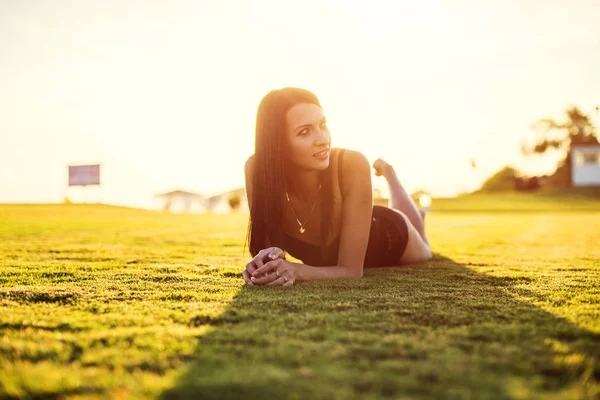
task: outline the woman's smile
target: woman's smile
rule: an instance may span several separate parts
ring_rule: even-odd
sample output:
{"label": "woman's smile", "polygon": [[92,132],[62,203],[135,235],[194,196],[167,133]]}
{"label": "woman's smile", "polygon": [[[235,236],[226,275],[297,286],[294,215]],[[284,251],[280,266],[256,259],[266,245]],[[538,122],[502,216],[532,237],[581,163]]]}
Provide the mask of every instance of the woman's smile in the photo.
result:
{"label": "woman's smile", "polygon": [[313,155],[313,157],[317,158],[319,160],[323,161],[329,158],[330,153],[330,149],[328,148],[324,150]]}

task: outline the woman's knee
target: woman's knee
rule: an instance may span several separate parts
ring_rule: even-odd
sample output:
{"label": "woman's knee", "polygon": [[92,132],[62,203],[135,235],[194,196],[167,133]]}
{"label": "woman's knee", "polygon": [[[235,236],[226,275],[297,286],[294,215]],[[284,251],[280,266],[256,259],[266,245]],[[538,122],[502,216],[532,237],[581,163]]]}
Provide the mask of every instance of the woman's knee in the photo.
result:
{"label": "woman's knee", "polygon": [[417,230],[412,224],[408,223],[408,238],[405,250],[400,260],[401,263],[420,263],[428,261],[432,258],[432,253],[429,244],[425,242]]}
{"label": "woman's knee", "polygon": [[432,257],[432,253],[430,249],[425,243],[420,246],[416,246],[412,248],[406,250],[400,260],[403,263],[423,263],[429,261]]}

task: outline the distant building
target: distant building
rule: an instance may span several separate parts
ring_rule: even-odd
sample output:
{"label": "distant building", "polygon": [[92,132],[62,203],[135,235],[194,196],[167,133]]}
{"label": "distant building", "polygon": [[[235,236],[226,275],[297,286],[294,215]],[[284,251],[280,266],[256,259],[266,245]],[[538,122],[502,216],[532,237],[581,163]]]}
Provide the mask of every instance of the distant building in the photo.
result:
{"label": "distant building", "polygon": [[208,210],[211,212],[220,214],[224,213],[228,213],[232,212],[230,205],[230,198],[237,197],[239,200],[239,205],[236,211],[245,212],[249,212],[249,209],[244,187],[232,190],[208,198]]}
{"label": "distant building", "polygon": [[207,200],[204,195],[180,190],[175,190],[167,193],[159,194],[154,196],[154,209],[165,211],[173,212],[202,213],[207,211]]}
{"label": "distant building", "polygon": [[206,197],[201,194],[179,190],[169,192],[160,194],[154,196],[154,209],[159,210],[177,213],[204,213],[208,212],[220,214],[231,213],[232,209],[230,205],[230,199],[235,197],[239,200],[239,204],[236,210],[242,212],[249,212],[249,209],[244,188],[239,188],[210,197]]}
{"label": "distant building", "polygon": [[600,186],[600,144],[584,144],[582,145],[573,145],[571,149],[572,171],[572,175],[571,177],[573,186]]}

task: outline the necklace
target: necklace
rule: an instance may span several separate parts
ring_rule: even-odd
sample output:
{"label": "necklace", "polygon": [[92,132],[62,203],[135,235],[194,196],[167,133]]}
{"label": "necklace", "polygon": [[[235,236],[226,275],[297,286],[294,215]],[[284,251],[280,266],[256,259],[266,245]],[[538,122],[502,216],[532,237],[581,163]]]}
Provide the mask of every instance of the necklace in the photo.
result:
{"label": "necklace", "polygon": [[[297,222],[299,225],[299,232],[302,234],[306,231],[305,226],[308,221],[310,216],[314,210],[316,205],[318,201],[318,197],[317,199],[313,205],[310,212],[309,211],[309,216],[304,223],[305,224],[301,223],[290,202],[290,199],[288,194],[286,190],[286,198],[288,203],[289,203],[291,210],[295,217]],[[321,182],[318,189],[320,193],[320,191],[322,184]]]}

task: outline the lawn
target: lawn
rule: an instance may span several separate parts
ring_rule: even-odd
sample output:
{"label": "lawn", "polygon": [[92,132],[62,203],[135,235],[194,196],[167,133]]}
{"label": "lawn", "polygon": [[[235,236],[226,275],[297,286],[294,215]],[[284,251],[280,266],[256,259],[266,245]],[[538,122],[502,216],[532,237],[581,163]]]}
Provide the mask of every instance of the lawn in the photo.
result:
{"label": "lawn", "polygon": [[435,200],[425,224],[436,256],[428,264],[366,270],[365,278],[304,283],[288,288],[244,287],[240,274],[249,257],[244,246],[248,215],[178,215],[102,205],[0,205],[0,398],[222,398],[368,399],[385,397],[415,399],[591,399],[600,397],[600,199],[581,196],[518,195],[512,196],[479,195],[475,198]]}

